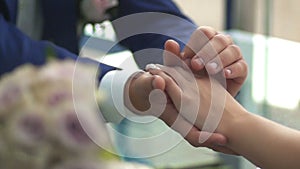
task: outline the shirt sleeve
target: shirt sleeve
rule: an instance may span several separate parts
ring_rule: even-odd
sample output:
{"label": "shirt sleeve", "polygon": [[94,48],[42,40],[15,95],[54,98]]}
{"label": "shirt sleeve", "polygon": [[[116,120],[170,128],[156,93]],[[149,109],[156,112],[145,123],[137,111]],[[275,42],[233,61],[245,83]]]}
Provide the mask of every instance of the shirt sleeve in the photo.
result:
{"label": "shirt sleeve", "polygon": [[139,72],[139,70],[132,70],[134,71],[126,70],[114,70],[116,71],[111,71],[109,72],[105,75],[100,83],[99,88],[100,95],[101,97],[99,105],[101,113],[106,121],[118,124],[126,117],[131,116],[135,116],[125,105],[124,98],[125,94],[126,84],[128,80],[134,73]]}

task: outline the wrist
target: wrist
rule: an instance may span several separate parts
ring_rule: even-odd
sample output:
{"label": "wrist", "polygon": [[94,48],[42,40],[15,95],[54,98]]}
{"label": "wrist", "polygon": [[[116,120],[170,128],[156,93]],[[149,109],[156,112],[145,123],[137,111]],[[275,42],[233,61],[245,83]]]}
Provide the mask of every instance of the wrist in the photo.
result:
{"label": "wrist", "polygon": [[127,115],[131,115],[131,113],[127,108],[125,105],[125,100],[126,94],[128,90],[126,87],[128,83],[128,81],[134,72],[134,71],[115,70],[109,72],[105,75],[100,83],[99,89],[100,95],[101,93],[102,98],[99,104],[102,114],[107,122],[120,123]]}
{"label": "wrist", "polygon": [[219,125],[217,128],[217,132],[222,134],[228,138],[230,142],[231,137],[232,139],[232,134],[236,134],[233,131],[243,123],[244,119],[247,119],[250,114],[249,114],[247,110],[242,107],[233,97],[228,94],[227,93],[226,100],[223,114]]}
{"label": "wrist", "polygon": [[145,73],[141,71],[133,74],[127,81],[125,86],[124,101],[125,106],[132,112],[136,114],[140,114],[140,112],[145,111],[149,109],[150,105],[148,102],[144,102],[144,100],[147,100],[148,96],[146,98],[139,96],[144,92],[136,89],[140,89],[140,86],[138,86],[137,82],[139,80],[137,79]]}

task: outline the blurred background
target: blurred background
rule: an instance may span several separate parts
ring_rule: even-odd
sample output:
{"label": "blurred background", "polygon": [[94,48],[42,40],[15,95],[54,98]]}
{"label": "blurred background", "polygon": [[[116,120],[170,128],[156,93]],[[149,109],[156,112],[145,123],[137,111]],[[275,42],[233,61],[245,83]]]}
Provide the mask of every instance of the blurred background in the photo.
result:
{"label": "blurred background", "polygon": [[299,0],[288,0],[284,1],[280,0],[253,0],[249,1],[245,0],[192,0],[187,1],[181,0],[174,0],[188,16],[192,18],[199,25],[209,25],[219,30],[230,29],[238,29],[256,33],[260,33],[282,38],[296,41],[300,41],[300,21],[299,23],[300,12],[297,8],[300,4]]}
{"label": "blurred background", "polygon": [[[300,58],[300,21],[300,12],[298,8],[300,1],[296,0],[232,0],[212,0],[208,1],[202,0],[190,0],[189,2],[181,0],[175,0],[184,11],[197,22],[198,25],[210,25],[220,30],[226,31],[233,36],[234,40],[241,48],[243,54],[249,65],[249,74],[248,79],[238,98],[238,99],[248,110],[290,127],[300,129],[300,77],[298,79]],[[242,158],[231,157],[226,155],[221,155],[227,164],[234,168],[249,169],[255,167],[246,160]]]}
{"label": "blurred background", "polygon": [[[300,0],[201,0],[174,0],[183,11],[187,15],[193,19],[198,26],[205,25],[211,26],[232,36],[236,44],[239,45],[246,60],[249,66],[249,76],[242,90],[236,99],[250,111],[290,127],[300,129],[300,80],[299,76],[300,50],[300,12],[299,8],[300,4]],[[213,168],[217,169],[221,168],[232,169],[251,169],[256,167],[242,157],[238,157],[216,153],[205,148],[193,148],[183,141],[175,148],[163,154],[154,157],[141,159],[132,159],[124,157],[127,160],[133,160],[150,164],[158,168],[187,168],[191,169],[195,168]],[[101,39],[115,40],[115,36],[113,30],[108,21],[105,22],[86,26],[85,33]],[[124,122],[121,126],[115,126],[123,129],[121,131],[131,135],[140,135],[146,131],[150,133],[167,127],[163,123],[159,122],[151,126],[137,126],[128,122]],[[138,147],[132,146],[128,143],[115,141],[121,151],[144,151],[147,147]],[[117,136],[112,136],[114,140],[118,140]]]}
{"label": "blurred background", "polygon": [[[300,72],[299,67],[300,59],[300,21],[300,12],[297,8],[300,4],[299,0],[250,0],[212,0],[208,1],[200,0],[190,0],[188,4],[182,0],[175,0],[187,14],[195,20],[198,25],[210,25],[220,30],[224,30],[231,34],[236,42],[241,48],[243,54],[249,65],[250,73],[247,81],[238,99],[248,110],[290,127],[300,129],[300,101],[300,88],[299,90],[300,81],[297,76]],[[255,167],[244,159],[221,155],[233,168],[241,168],[246,169]]]}

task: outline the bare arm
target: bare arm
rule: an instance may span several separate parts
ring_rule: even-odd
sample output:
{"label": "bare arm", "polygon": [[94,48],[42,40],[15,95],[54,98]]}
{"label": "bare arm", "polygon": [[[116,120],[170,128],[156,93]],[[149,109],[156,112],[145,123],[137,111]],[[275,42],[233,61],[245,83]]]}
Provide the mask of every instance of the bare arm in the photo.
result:
{"label": "bare arm", "polygon": [[278,169],[287,168],[291,169],[300,167],[300,132],[287,127],[281,125],[262,117],[249,113],[244,109],[236,102],[229,95],[226,104],[226,108],[224,113],[224,117],[221,122],[218,130],[227,137],[229,141],[228,146],[254,163],[262,168]]}
{"label": "bare arm", "polygon": [[[221,90],[225,91],[225,104],[214,104],[218,106],[224,106],[224,111],[216,129],[216,132],[222,134],[228,138],[228,142],[227,147],[246,158],[258,166],[265,169],[278,169],[287,168],[291,169],[300,167],[300,132],[296,130],[286,127],[259,116],[250,113],[246,110],[227,92],[226,92],[220,84],[217,90]],[[214,101],[211,96],[211,83],[217,83],[216,81],[206,78],[196,79],[198,87],[200,98],[199,108],[197,118],[194,125],[201,129],[205,122],[210,106]],[[196,99],[189,97],[191,94],[188,89],[192,86],[191,85],[179,87],[174,81],[166,81],[166,90],[178,110],[182,109],[180,103],[182,103],[182,99],[190,99],[191,102]],[[189,84],[188,81],[185,81],[184,72],[181,68],[176,67],[170,68],[165,68],[161,67],[164,72],[160,70],[152,70],[151,72],[165,78],[170,74],[176,81],[181,80],[181,84]],[[180,112],[182,116],[191,121],[194,119],[189,119],[190,114],[184,112]],[[178,73],[173,73],[175,69]],[[165,71],[168,75],[164,73]]]}

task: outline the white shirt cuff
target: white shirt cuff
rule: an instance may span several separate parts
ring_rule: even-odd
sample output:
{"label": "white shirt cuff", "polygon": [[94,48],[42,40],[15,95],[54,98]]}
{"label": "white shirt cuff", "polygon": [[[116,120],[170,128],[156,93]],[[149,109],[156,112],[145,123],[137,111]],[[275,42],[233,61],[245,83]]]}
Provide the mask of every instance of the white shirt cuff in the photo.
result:
{"label": "white shirt cuff", "polygon": [[138,70],[131,71],[119,70],[115,70],[107,73],[102,79],[99,86],[100,98],[101,98],[99,104],[101,112],[104,118],[107,122],[117,123],[117,124],[121,122],[124,118],[130,114],[134,114],[129,110],[128,110],[124,103],[124,97],[126,84],[128,80],[132,75],[138,71]]}

